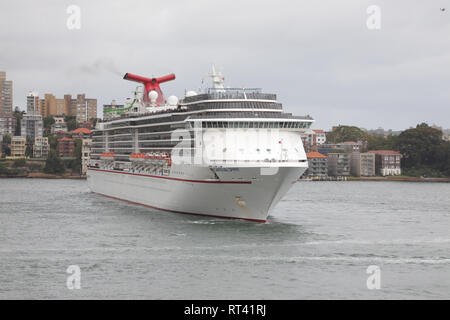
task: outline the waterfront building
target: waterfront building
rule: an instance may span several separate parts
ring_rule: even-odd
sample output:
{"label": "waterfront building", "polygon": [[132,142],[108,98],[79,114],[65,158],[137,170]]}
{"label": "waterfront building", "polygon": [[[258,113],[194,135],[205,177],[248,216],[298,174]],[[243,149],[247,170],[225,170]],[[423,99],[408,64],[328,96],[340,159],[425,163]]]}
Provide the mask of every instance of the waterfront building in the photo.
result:
{"label": "waterfront building", "polygon": [[0,135],[9,134],[7,135],[13,136],[15,133],[17,121],[15,117],[11,114],[5,113],[0,113]]}
{"label": "waterfront building", "polygon": [[401,153],[391,150],[372,150],[367,152],[375,154],[375,167],[376,173],[382,176],[393,175],[401,175]]}
{"label": "waterfront building", "polygon": [[74,140],[71,138],[65,137],[58,139],[57,147],[57,151],[60,157],[71,157],[73,156],[74,146]]}
{"label": "waterfront building", "polygon": [[10,80],[6,80],[6,72],[4,71],[0,71],[0,114],[12,114],[13,108],[12,109],[13,101],[13,82]]}
{"label": "waterfront building", "polygon": [[328,153],[328,175],[331,176],[349,176],[350,174],[350,169],[351,155],[350,153],[338,152],[335,151],[333,152]]}
{"label": "waterfront building", "polygon": [[310,152],[307,154],[308,164],[308,168],[304,176],[311,178],[317,179],[326,178],[328,175],[328,157],[320,153],[316,152]]}
{"label": "waterfront building", "polygon": [[49,149],[48,137],[36,137],[35,140],[33,148],[33,154],[34,158],[47,158]]}
{"label": "waterfront building", "polygon": [[34,141],[36,137],[42,137],[43,135],[43,122],[42,117],[40,114],[30,113],[25,113],[21,121],[21,136],[24,137],[29,137]]}
{"label": "waterfront building", "polygon": [[11,156],[8,158],[14,159],[25,158],[26,144],[26,138],[21,136],[13,136],[11,139],[11,148],[10,146],[11,152]]}
{"label": "waterfront building", "polygon": [[358,177],[363,176],[375,176],[375,153],[368,153],[352,152],[351,155],[351,174]]}

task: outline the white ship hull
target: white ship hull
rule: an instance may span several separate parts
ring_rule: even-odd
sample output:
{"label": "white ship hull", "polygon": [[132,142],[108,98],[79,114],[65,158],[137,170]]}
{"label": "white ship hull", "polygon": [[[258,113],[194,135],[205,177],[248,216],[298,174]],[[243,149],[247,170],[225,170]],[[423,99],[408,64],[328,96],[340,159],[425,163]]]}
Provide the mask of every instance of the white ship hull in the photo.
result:
{"label": "white ship hull", "polygon": [[[261,168],[254,167],[222,169],[215,172],[220,179],[211,179],[211,169],[203,167],[194,168],[181,166],[173,170],[183,175],[160,176],[112,170],[105,170],[92,168],[88,170],[88,182],[92,192],[97,194],[163,211],[179,213],[246,220],[260,222],[265,222],[271,210],[280,200],[303,173],[306,169],[306,163],[305,166],[275,168],[276,174],[261,175]],[[194,179],[192,173],[195,173],[195,177],[203,177]]]}

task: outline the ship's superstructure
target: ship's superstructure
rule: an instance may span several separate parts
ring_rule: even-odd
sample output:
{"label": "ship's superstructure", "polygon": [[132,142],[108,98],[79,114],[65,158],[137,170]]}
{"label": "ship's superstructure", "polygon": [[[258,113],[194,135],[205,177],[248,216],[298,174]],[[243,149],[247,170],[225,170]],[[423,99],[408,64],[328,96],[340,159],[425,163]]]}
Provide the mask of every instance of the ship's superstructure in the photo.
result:
{"label": "ship's superstructure", "polygon": [[307,161],[299,131],[310,126],[313,121],[309,116],[297,117],[283,111],[274,94],[262,93],[261,89],[229,88],[224,87],[222,75],[213,69],[211,76],[213,85],[200,94],[189,90],[180,102],[174,95],[164,99],[159,83],[175,79],[175,74],[157,78],[147,78],[127,73],[123,78],[142,83],[144,88],[138,87],[133,98],[127,101],[124,108],[110,110],[116,114],[110,121],[98,123],[93,135],[90,167],[88,171],[88,179],[92,192],[165,211],[260,221],[265,221],[269,212],[307,168]]}

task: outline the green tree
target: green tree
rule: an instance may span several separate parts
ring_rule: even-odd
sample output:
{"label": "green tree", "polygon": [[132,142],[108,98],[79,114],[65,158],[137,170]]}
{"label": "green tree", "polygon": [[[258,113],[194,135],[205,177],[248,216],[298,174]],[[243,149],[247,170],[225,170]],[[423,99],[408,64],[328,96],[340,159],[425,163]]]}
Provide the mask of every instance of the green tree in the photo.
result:
{"label": "green tree", "polygon": [[398,137],[396,144],[397,149],[402,153],[402,165],[407,173],[411,175],[444,176],[450,176],[450,151],[449,142],[442,141],[442,132],[429,126],[425,123],[421,123],[414,128],[403,131]]}
{"label": "green tree", "polygon": [[72,160],[71,169],[72,167],[72,172],[76,173],[80,173],[81,172],[81,168],[82,148],[82,140],[78,138],[74,140],[74,148],[73,155],[75,158],[76,159]]}
{"label": "green tree", "polygon": [[436,159],[436,146],[440,146],[443,142],[442,137],[442,132],[425,124],[419,124],[416,128],[405,130],[398,136],[397,143],[397,147],[403,156],[403,164],[408,168],[424,165],[431,165],[435,163]]}
{"label": "green tree", "polygon": [[33,152],[34,142],[31,137],[27,136],[26,139],[26,145],[25,156],[27,157],[31,157],[33,156]]}
{"label": "green tree", "polygon": [[49,135],[48,138],[49,145],[51,150],[56,150],[58,141],[58,137],[57,136]]}
{"label": "green tree", "polygon": [[3,143],[8,144],[12,143],[11,142],[11,136],[8,134],[4,134],[3,137]]}
{"label": "green tree", "polygon": [[348,141],[367,140],[369,135],[369,134],[364,131],[361,129],[355,126],[349,126],[341,125],[337,127],[332,131],[327,134],[327,142],[334,143],[338,143]]}
{"label": "green tree", "polygon": [[44,171],[45,173],[60,174],[64,173],[65,172],[65,168],[63,163],[61,159],[58,155],[55,150],[50,150],[45,164]]}
{"label": "green tree", "polygon": [[398,136],[394,135],[389,135],[386,137],[382,135],[376,135],[370,134],[372,135],[368,135],[367,139],[368,143],[368,150],[394,150],[396,147],[397,140]]}
{"label": "green tree", "polygon": [[72,131],[78,128],[78,122],[77,124],[76,120],[69,120],[67,123],[67,127],[68,131]]}
{"label": "green tree", "polygon": [[23,158],[19,158],[21,159],[15,159],[13,163],[13,167],[25,167],[26,165],[26,160]]}
{"label": "green tree", "polygon": [[97,123],[99,119],[97,118],[91,118],[90,121],[92,122],[94,129],[96,125],[96,123]]}
{"label": "green tree", "polygon": [[64,115],[64,120],[66,123],[72,120],[76,120],[76,116],[70,115]]}
{"label": "green tree", "polygon": [[45,117],[43,120],[43,125],[45,129],[50,129],[53,124],[55,123],[55,118],[54,120],[53,116],[48,116],[50,117]]}
{"label": "green tree", "polygon": [[23,115],[25,112],[26,111],[22,111],[17,107],[15,107],[15,109],[13,113],[13,115],[16,119],[16,127],[14,135],[16,136],[20,136],[21,134],[21,120],[23,119]]}

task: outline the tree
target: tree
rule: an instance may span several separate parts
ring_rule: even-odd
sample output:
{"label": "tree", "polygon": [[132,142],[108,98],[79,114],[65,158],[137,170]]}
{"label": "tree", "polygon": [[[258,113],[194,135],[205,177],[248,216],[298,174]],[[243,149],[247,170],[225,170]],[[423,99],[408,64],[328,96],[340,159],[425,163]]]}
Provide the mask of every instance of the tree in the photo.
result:
{"label": "tree", "polygon": [[349,126],[341,125],[337,127],[332,131],[327,134],[327,141],[331,143],[338,143],[348,141],[367,140],[369,135],[369,134],[359,128],[355,126]]}
{"label": "tree", "polygon": [[53,124],[55,123],[55,118],[54,120],[53,116],[48,116],[50,117],[45,117],[43,120],[43,125],[45,129],[50,129]]}
{"label": "tree", "polygon": [[14,160],[13,165],[13,167],[25,167],[26,165],[26,160],[23,158],[18,159]]}
{"label": "tree", "polygon": [[23,119],[23,115],[25,112],[26,111],[22,111],[17,107],[15,107],[15,109],[13,113],[13,115],[16,119],[16,126],[14,135],[16,136],[20,136],[21,134],[21,120]]}
{"label": "tree", "polygon": [[25,156],[28,157],[32,157],[33,155],[33,150],[34,142],[31,137],[27,136],[26,139],[26,145]]}
{"label": "tree", "polygon": [[78,128],[78,122],[77,124],[76,120],[69,120],[67,123],[67,129],[68,131],[72,131]]}
{"label": "tree", "polygon": [[398,136],[394,135],[391,134],[386,137],[383,135],[376,135],[370,134],[372,135],[368,135],[367,139],[368,143],[368,150],[392,150],[396,148],[396,143]]}
{"label": "tree", "polygon": [[48,138],[49,145],[51,150],[56,150],[57,148],[58,138],[57,136],[49,135]]}
{"label": "tree", "polygon": [[397,147],[403,156],[403,163],[405,167],[410,168],[425,165],[431,165],[435,163],[436,159],[435,148],[441,145],[442,141],[442,132],[439,130],[422,123],[415,128],[403,131],[398,137],[397,142]]}
{"label": "tree", "polygon": [[75,143],[73,154],[73,155],[75,158],[76,159],[72,160],[71,169],[72,167],[72,172],[79,173],[81,172],[81,168],[82,148],[82,140],[78,138],[79,139],[75,139],[74,143]]}
{"label": "tree", "polygon": [[55,150],[50,150],[45,164],[44,171],[46,173],[61,174],[65,172],[65,168],[63,163],[61,159],[58,155]]}
{"label": "tree", "polygon": [[441,176],[440,175],[450,176],[450,143],[442,141],[442,132],[429,126],[425,123],[421,123],[414,128],[403,131],[398,137],[396,144],[397,149],[403,154],[402,165],[407,173],[414,175]]}
{"label": "tree", "polygon": [[67,124],[67,122],[72,120],[76,120],[76,116],[70,115],[64,115],[64,120]]}
{"label": "tree", "polygon": [[11,142],[11,136],[8,134],[4,134],[3,137],[3,143],[8,144],[12,143]]}
{"label": "tree", "polygon": [[1,150],[2,148],[4,155],[9,156],[11,155],[10,142],[11,144],[11,136],[8,134],[4,134],[3,137],[2,146]]}

